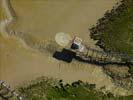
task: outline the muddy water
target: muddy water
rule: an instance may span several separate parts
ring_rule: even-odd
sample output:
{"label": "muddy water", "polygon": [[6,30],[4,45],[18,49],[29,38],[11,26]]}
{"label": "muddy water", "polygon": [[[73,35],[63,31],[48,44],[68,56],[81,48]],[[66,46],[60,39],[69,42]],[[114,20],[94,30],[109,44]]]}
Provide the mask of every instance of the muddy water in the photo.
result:
{"label": "muddy water", "polygon": [[90,39],[89,37],[89,33],[88,28],[94,24],[95,24],[98,18],[102,17],[105,12],[107,9],[111,9],[112,7],[118,0],[66,0],[41,0],[11,0],[12,5],[16,12],[19,20],[13,25],[12,29],[17,30],[15,31],[20,31],[31,34],[32,35],[42,40],[49,39],[47,38],[54,39],[55,34],[58,32],[62,32],[73,33],[79,36],[85,40],[88,44],[89,45],[93,46],[95,42]]}
{"label": "muddy water", "polygon": [[[97,80],[97,83],[101,83],[103,79],[107,81],[104,83],[106,86],[106,82],[112,84],[111,82],[105,74],[103,73],[102,68],[98,67],[94,65],[81,63],[74,61],[70,64],[68,64],[64,62],[60,62],[56,60],[51,57],[41,53],[37,51],[31,50],[24,48],[23,47],[18,41],[14,39],[10,39],[8,40],[1,37],[0,40],[1,45],[0,46],[0,78],[7,81],[8,82],[14,86],[20,84],[25,81],[29,80],[34,79],[37,77],[42,76],[42,75],[51,77],[64,79],[65,82],[70,82],[78,80],[88,81],[92,83],[95,83]],[[97,85],[100,86],[104,84],[102,84]]]}
{"label": "muddy water", "polygon": [[[106,10],[111,9],[116,2],[116,0],[79,0],[54,0],[56,1],[48,0],[11,0],[12,5],[15,11],[17,16],[17,21],[9,28],[11,29],[20,32],[26,33],[40,40],[45,40],[54,39],[54,37],[57,32],[61,32],[74,33],[81,37],[86,41],[87,41],[89,45],[94,46],[95,42],[90,39],[88,29],[91,25],[95,24],[98,18],[102,16]],[[18,39],[12,38],[8,39],[0,36],[0,78],[6,81],[12,85],[10,86],[16,86],[22,84],[22,83],[36,78],[40,76],[45,76],[63,79],[66,82],[72,82],[78,80],[86,81],[88,82],[97,84],[97,88],[104,86],[111,91],[119,92],[120,88],[116,88],[108,76],[106,76],[100,66],[82,63],[75,61],[69,64],[52,58],[52,55],[47,55],[45,51],[42,53],[36,50],[27,48],[23,46],[21,42],[18,41]],[[126,92],[124,92],[118,94],[127,93]]]}

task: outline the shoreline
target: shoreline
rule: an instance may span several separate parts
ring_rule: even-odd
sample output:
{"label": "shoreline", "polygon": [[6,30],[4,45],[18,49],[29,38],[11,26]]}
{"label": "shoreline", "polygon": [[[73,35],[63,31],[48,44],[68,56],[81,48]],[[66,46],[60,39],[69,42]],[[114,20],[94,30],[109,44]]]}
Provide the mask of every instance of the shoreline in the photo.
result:
{"label": "shoreline", "polygon": [[[104,27],[105,27],[107,23],[112,22],[111,16],[112,17],[119,16],[121,12],[124,12],[126,10],[127,6],[125,3],[129,1],[123,0],[119,3],[117,3],[117,5],[113,7],[114,8],[110,10],[112,11],[109,11],[107,10],[102,18],[98,19],[98,22],[95,24],[97,25],[95,25],[90,28],[89,27],[90,32],[90,36],[92,39],[97,41],[96,45],[103,49],[105,52],[111,52],[112,50],[106,46],[106,45],[103,41],[101,35],[104,34]],[[118,50],[117,52],[119,53]]]}

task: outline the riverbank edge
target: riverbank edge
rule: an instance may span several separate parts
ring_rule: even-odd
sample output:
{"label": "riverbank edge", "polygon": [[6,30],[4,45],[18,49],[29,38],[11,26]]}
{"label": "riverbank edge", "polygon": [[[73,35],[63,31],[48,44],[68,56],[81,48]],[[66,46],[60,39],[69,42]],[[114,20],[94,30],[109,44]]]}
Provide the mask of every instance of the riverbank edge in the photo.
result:
{"label": "riverbank edge", "polygon": [[103,49],[105,52],[112,52],[112,50],[108,48],[107,47],[104,42],[103,42],[101,38],[103,37],[100,37],[100,34],[104,34],[105,33],[100,33],[104,31],[104,25],[105,27],[107,23],[111,22],[112,19],[110,18],[112,17],[120,15],[120,13],[126,10],[127,6],[128,5],[132,5],[131,2],[132,4],[132,0],[122,0],[117,3],[116,4],[112,9],[113,10],[108,11],[110,10],[107,10],[102,18],[98,19],[98,20],[95,26],[91,26],[93,27],[89,28],[90,32],[90,36],[93,40],[97,40],[96,45]]}

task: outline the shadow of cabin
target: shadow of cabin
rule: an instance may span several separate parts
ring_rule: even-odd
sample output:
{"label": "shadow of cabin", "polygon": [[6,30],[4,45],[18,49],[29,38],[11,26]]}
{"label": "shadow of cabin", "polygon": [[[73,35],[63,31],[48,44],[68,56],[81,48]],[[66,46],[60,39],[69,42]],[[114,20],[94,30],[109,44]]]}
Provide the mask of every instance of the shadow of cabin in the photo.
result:
{"label": "shadow of cabin", "polygon": [[66,49],[63,49],[61,52],[57,51],[53,54],[53,57],[59,60],[60,60],[64,61],[68,63],[72,62],[72,59],[76,57],[76,53]]}

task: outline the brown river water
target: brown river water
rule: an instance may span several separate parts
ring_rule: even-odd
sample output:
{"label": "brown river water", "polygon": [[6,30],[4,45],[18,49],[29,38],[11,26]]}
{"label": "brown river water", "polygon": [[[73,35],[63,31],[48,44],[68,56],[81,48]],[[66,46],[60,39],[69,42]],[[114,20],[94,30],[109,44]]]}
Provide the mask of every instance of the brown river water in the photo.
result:
{"label": "brown river water", "polygon": [[[92,47],[96,47],[94,42],[89,36],[89,32],[88,28],[95,24],[100,17],[102,17],[105,12],[113,7],[118,0],[11,0],[11,4],[17,15],[17,20],[8,28],[17,32],[22,32],[29,35],[24,35],[34,37],[40,41],[45,41],[49,42],[49,40],[54,40],[55,34],[59,32],[65,32],[70,34],[74,34],[82,38],[88,45]],[[4,80],[11,84],[11,86],[15,87],[20,85],[26,82],[41,76],[53,77],[54,78],[62,79],[66,82],[70,83],[77,80],[81,80],[85,82],[95,83],[99,89],[101,86],[106,86],[107,90],[108,90],[124,95],[126,91],[121,88],[115,86],[112,82],[110,78],[103,71],[102,67],[96,65],[88,64],[80,62],[74,60],[72,63],[67,63],[57,60],[52,57],[52,54],[48,54],[44,51],[43,53],[35,49],[31,49],[26,47],[20,42],[18,38],[5,38],[0,35],[0,79]],[[33,42],[30,39],[29,42]],[[121,93],[121,90],[125,91]]]}

